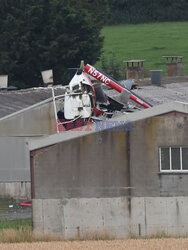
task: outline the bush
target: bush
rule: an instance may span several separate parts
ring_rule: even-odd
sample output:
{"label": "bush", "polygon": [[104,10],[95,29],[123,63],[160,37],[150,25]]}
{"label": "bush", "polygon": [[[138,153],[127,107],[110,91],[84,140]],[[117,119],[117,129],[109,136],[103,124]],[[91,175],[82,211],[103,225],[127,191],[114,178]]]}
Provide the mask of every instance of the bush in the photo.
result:
{"label": "bush", "polygon": [[114,53],[111,53],[111,55],[108,61],[104,56],[104,54],[102,55],[101,60],[101,64],[102,70],[110,76],[119,81],[124,79],[126,78],[125,74],[125,70],[124,67],[123,62],[118,61]]}

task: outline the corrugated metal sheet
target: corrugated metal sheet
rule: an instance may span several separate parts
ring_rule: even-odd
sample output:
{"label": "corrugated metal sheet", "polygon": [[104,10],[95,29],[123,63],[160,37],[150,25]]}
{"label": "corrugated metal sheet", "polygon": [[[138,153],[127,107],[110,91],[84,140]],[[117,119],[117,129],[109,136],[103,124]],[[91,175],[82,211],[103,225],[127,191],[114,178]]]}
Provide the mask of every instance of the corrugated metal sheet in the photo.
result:
{"label": "corrugated metal sheet", "polygon": [[[42,101],[52,97],[51,89],[49,88],[44,88],[40,87],[42,88],[36,88],[19,90],[15,91],[0,91],[0,118],[6,116],[15,112],[23,109]],[[55,90],[55,94],[63,94],[64,92],[64,88],[62,87],[56,87]]]}
{"label": "corrugated metal sheet", "polygon": [[29,157],[29,151],[27,150],[26,143],[26,138],[20,137],[0,137],[0,182],[23,181],[30,181],[30,176]]}

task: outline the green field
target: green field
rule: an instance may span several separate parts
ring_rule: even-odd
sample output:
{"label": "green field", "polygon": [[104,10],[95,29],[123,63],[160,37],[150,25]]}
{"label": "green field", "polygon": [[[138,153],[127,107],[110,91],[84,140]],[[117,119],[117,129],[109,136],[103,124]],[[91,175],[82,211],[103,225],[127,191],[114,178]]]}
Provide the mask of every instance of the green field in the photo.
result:
{"label": "green field", "polygon": [[[162,56],[169,55],[180,56],[184,56],[183,61],[185,65],[185,72],[188,76],[188,22],[173,22],[171,23],[156,23],[148,24],[126,25],[108,26],[103,28],[102,33],[104,37],[104,56],[106,60],[109,60],[113,52],[118,62],[122,62],[122,65],[124,60],[139,59],[146,59],[145,68],[149,70],[162,69],[165,74],[165,59],[162,58]],[[98,61],[97,65],[99,68],[102,64]]]}
{"label": "green field", "polygon": [[17,230],[21,228],[30,228],[31,230],[32,226],[32,222],[31,219],[16,219],[18,220],[4,221],[0,221],[0,231],[6,229],[17,229]]}

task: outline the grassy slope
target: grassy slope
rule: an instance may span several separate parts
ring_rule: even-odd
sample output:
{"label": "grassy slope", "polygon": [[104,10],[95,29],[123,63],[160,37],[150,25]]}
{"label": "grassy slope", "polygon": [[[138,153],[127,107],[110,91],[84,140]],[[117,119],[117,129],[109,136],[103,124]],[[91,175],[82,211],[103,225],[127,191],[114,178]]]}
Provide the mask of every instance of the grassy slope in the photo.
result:
{"label": "grassy slope", "polygon": [[[165,72],[165,59],[162,58],[163,55],[180,55],[184,56],[185,71],[188,75],[188,22],[176,22],[172,23],[163,23],[145,24],[129,25],[107,26],[101,31],[105,38],[104,43],[104,54],[105,58],[109,58],[112,52],[115,53],[117,60],[123,62],[124,60],[139,59],[146,59],[145,67],[149,69],[163,69],[163,72]],[[100,61],[96,66],[100,67]]]}

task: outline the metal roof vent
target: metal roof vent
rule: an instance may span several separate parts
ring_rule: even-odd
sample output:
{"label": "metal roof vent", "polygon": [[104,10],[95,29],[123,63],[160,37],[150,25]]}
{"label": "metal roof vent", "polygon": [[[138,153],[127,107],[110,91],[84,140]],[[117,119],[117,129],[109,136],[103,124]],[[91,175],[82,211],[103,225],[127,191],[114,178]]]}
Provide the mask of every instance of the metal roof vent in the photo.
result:
{"label": "metal roof vent", "polygon": [[0,75],[0,89],[7,89],[8,85],[8,75]]}
{"label": "metal roof vent", "polygon": [[48,84],[53,84],[53,73],[52,69],[48,69],[50,70],[41,71],[42,77],[44,84],[44,86],[48,86]]}

